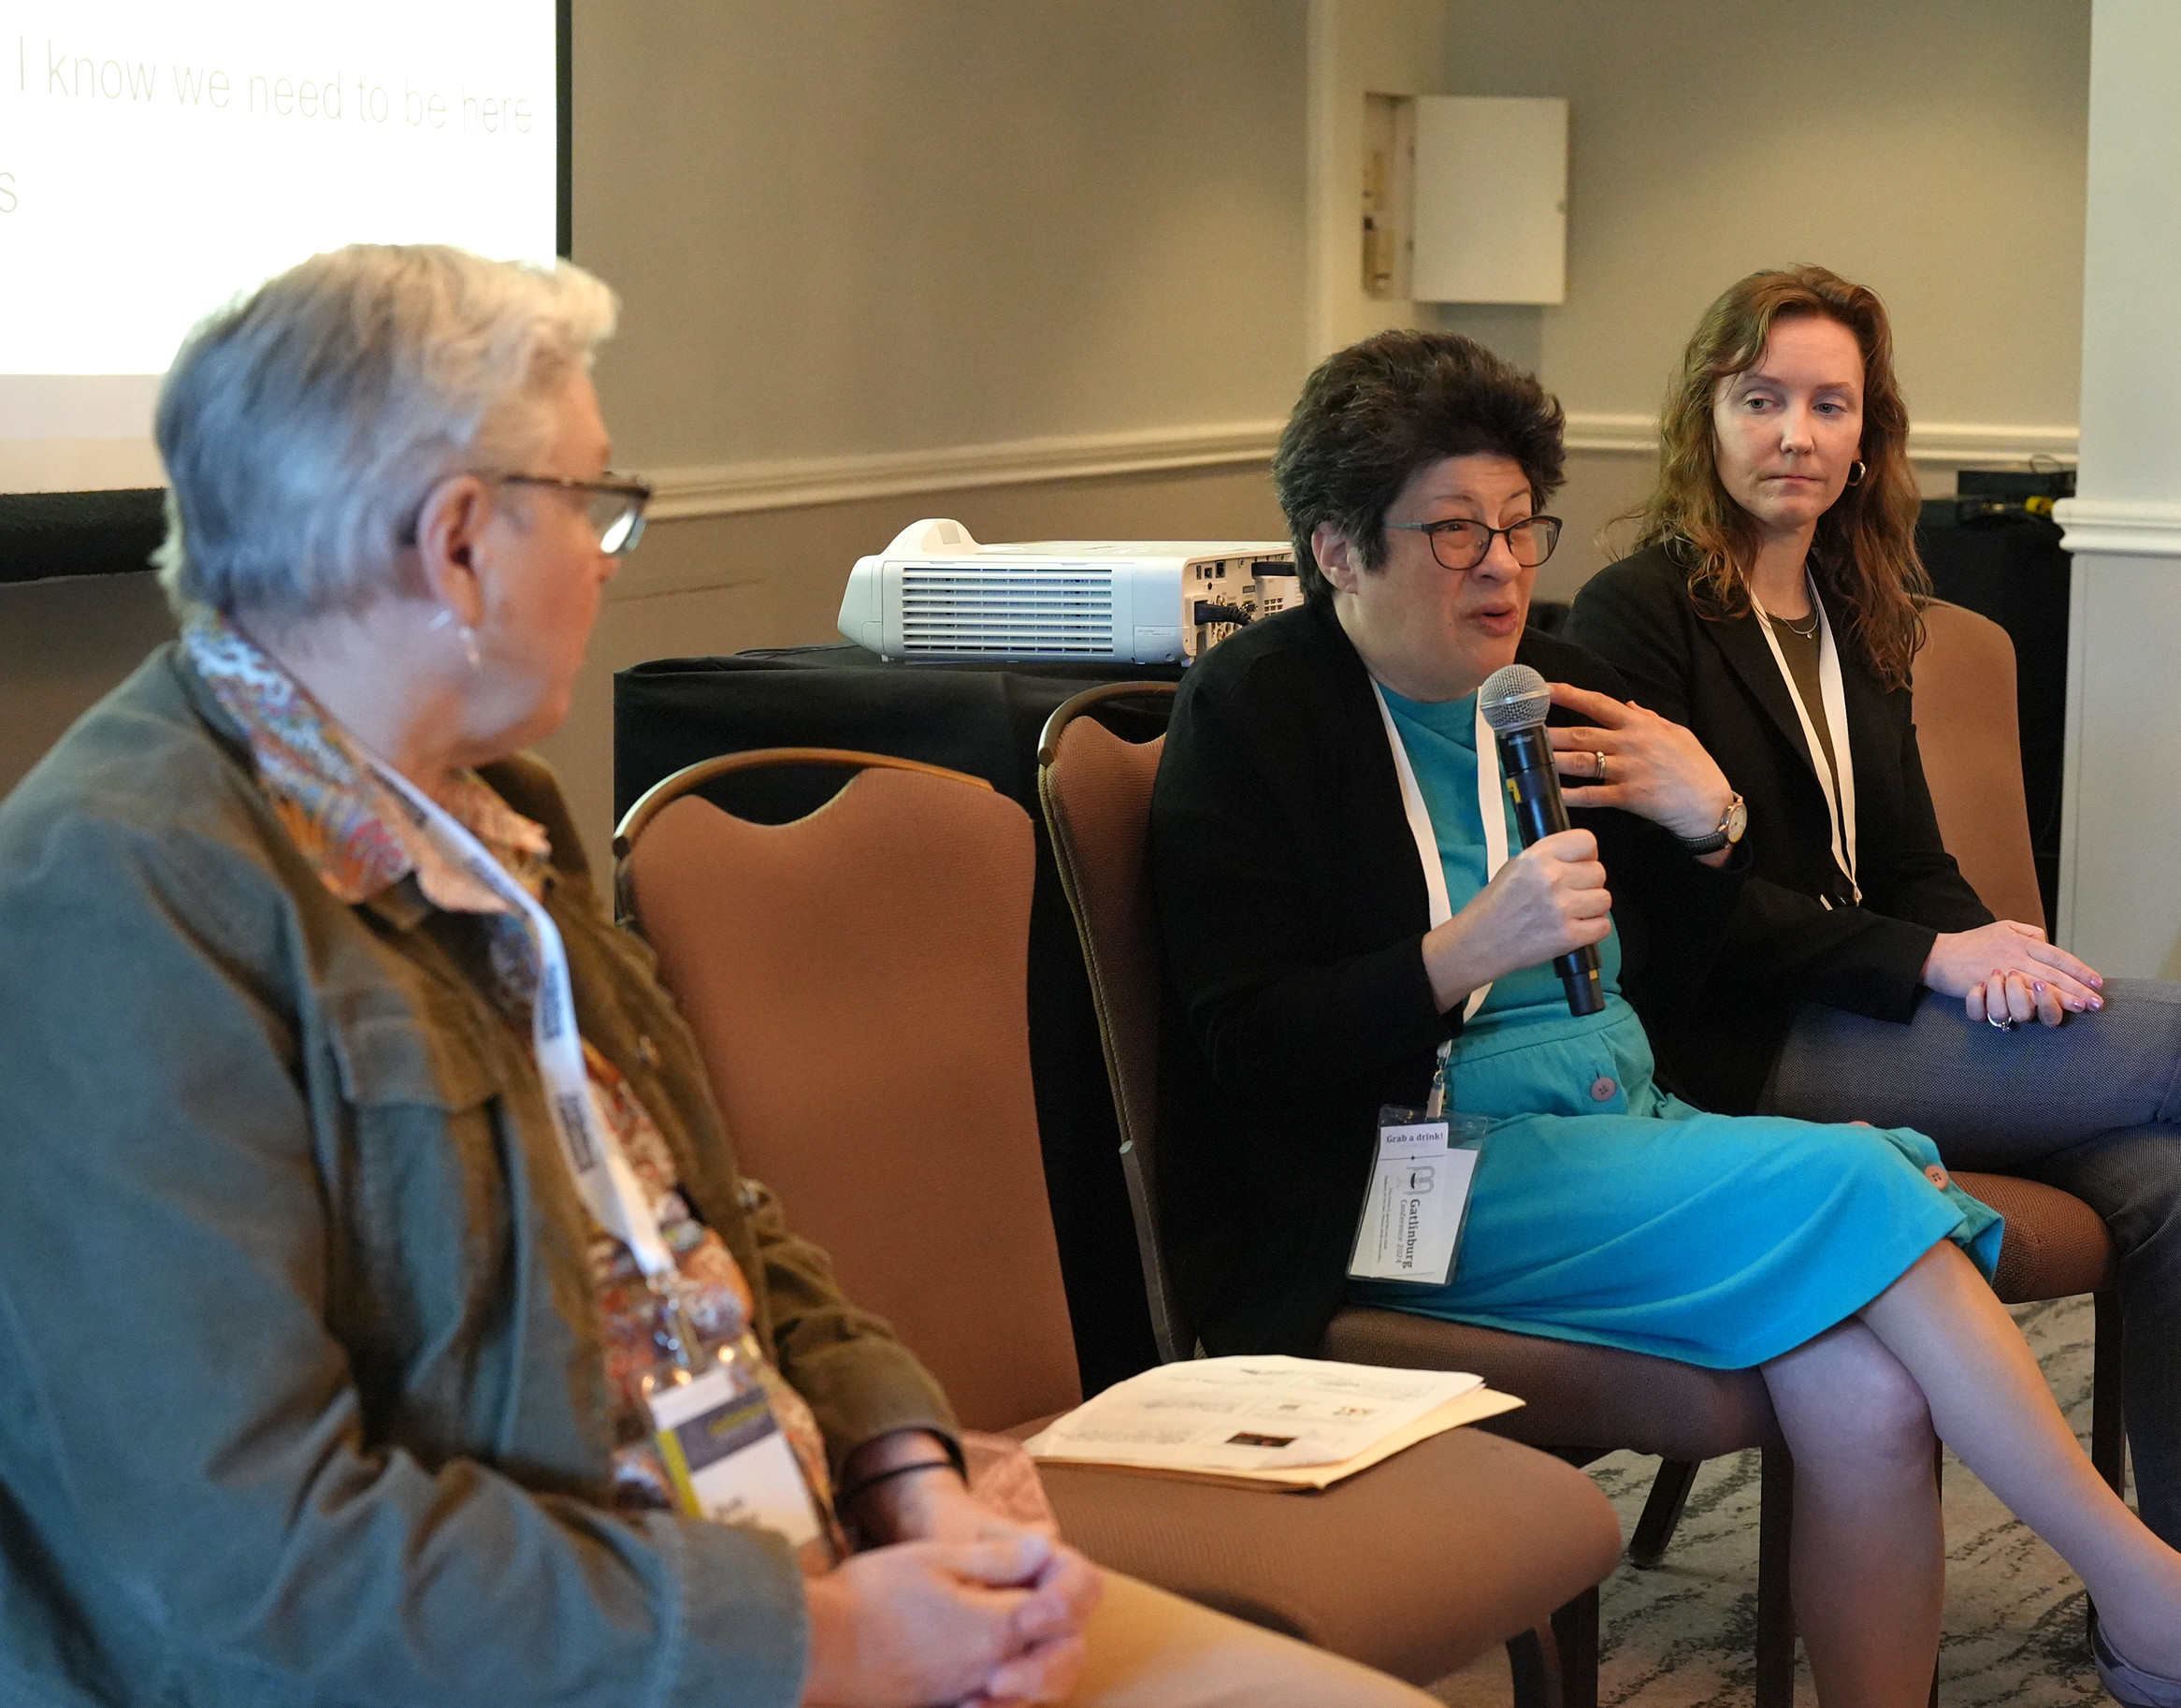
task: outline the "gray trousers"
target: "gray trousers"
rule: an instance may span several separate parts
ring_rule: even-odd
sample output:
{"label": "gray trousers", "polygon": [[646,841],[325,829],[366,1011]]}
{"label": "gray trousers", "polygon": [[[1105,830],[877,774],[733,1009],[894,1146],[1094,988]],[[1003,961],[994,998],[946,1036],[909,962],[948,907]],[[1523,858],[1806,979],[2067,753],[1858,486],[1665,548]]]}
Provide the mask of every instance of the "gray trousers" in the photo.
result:
{"label": "gray trousers", "polygon": [[2106,1007],[2051,1030],[2031,1022],[2009,1034],[1965,1019],[1957,1001],[1928,995],[1908,1025],[1881,1021],[1812,1004],[1799,1009],[1760,1103],[1760,1112],[1827,1122],[1859,1120],[1924,1132],[1955,1168],[2022,1176],[2065,1190],[2087,1202],[2105,1220],[2117,1247],[2126,1343],[2124,1400],[2142,1517],[2169,1544],[2181,1548],[2181,983],[2115,979],[2105,986]]}

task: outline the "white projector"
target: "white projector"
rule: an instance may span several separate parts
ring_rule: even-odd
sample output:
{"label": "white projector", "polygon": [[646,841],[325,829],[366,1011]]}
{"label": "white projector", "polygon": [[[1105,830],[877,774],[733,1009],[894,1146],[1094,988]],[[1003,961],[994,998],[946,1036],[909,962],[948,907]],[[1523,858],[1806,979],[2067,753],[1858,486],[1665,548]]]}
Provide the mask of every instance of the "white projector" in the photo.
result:
{"label": "white projector", "polygon": [[1142,664],[1187,662],[1241,624],[1300,601],[1291,545],[1268,541],[1057,542],[981,545],[955,520],[925,519],[904,529],[881,554],[859,558],[850,574],[838,619],[842,636],[888,659],[1018,661],[1070,659]]}

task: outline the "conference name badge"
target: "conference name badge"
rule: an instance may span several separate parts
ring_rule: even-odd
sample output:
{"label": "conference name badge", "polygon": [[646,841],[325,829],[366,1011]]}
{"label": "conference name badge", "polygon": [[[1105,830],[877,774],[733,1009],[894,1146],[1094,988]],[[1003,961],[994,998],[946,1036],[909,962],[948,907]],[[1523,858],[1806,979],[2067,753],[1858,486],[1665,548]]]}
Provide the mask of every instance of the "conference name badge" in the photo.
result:
{"label": "conference name badge", "polygon": [[660,1385],[648,1396],[655,1437],[681,1510],[688,1516],[773,1530],[799,1549],[820,1539],[822,1528],[794,1454],[773,1415],[761,1385],[740,1382],[723,1366],[682,1382]]}
{"label": "conference name badge", "polygon": [[1476,1167],[1490,1123],[1484,1117],[1453,1113],[1438,1116],[1388,1107],[1379,1111],[1376,1159],[1348,1270],[1350,1278],[1443,1286],[1454,1270]]}

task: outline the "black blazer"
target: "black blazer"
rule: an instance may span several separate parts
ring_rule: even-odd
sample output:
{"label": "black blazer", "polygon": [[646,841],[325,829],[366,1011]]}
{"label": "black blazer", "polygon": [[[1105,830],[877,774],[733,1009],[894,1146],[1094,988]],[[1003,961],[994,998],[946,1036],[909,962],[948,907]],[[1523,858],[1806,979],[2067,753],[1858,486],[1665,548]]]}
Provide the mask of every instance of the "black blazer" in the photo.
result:
{"label": "black blazer", "polygon": [[1793,704],[1755,615],[1710,620],[1698,615],[1688,591],[1686,570],[1667,548],[1656,545],[1600,572],[1579,592],[1566,632],[1617,665],[1639,702],[1693,730],[1747,801],[1754,875],[1744,890],[1726,944],[1698,1001],[1645,1020],[1667,1040],[1697,1104],[1733,1113],[1752,1108],[1761,1093],[1797,1006],[1805,999],[1890,1021],[1908,1021],[1924,993],[1919,976],[1937,933],[1972,929],[1992,919],[1943,846],[1919,758],[1910,688],[1884,689],[1850,644],[1842,649],[1842,679],[1856,785],[1859,907],[1831,861],[1828,809]]}
{"label": "black blazer", "polygon": [[[1439,1014],[1421,958],[1429,902],[1376,699],[1360,659],[1327,605],[1315,602],[1249,627],[1198,661],[1180,687],[1153,796],[1150,861],[1169,977],[1162,1072],[1162,1193],[1181,1293],[1206,1347],[1215,1353],[1313,1352],[1340,1299],[1382,1104],[1423,1105],[1437,1045],[1459,1029],[1460,1013]],[[1624,987],[1695,988],[1730,919],[1746,860],[1714,871],[1694,861],[1659,827],[1617,812],[1577,812],[1572,818],[1599,836],[1624,948]],[[1625,696],[1616,673],[1582,650],[1530,631],[1517,656],[1551,678]]]}

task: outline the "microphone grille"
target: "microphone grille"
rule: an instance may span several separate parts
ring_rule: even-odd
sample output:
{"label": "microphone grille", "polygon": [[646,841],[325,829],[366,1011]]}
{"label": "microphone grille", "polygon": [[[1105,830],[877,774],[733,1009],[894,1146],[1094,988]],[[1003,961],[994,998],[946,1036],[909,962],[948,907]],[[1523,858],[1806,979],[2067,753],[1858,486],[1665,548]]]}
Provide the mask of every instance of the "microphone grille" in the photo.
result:
{"label": "microphone grille", "polygon": [[1486,679],[1479,690],[1481,714],[1488,726],[1498,732],[1544,724],[1551,707],[1550,692],[1544,678],[1534,668],[1517,663],[1501,669]]}

